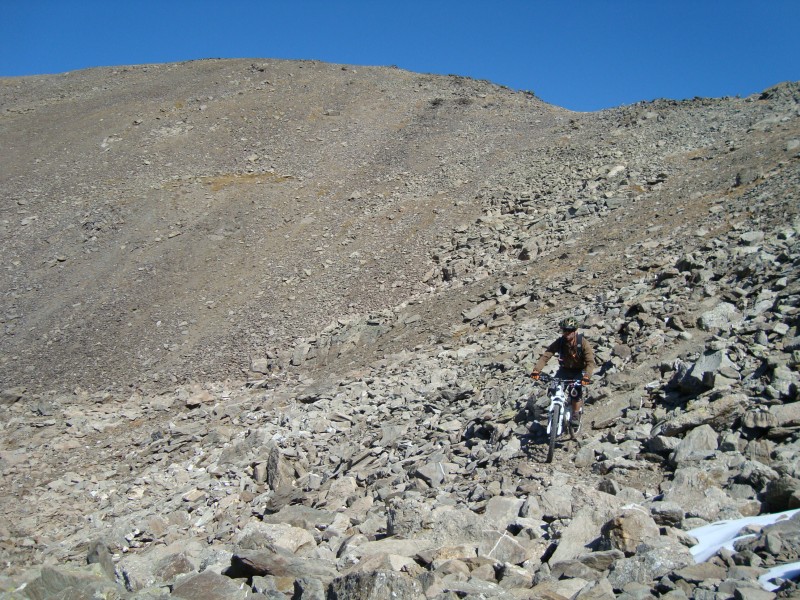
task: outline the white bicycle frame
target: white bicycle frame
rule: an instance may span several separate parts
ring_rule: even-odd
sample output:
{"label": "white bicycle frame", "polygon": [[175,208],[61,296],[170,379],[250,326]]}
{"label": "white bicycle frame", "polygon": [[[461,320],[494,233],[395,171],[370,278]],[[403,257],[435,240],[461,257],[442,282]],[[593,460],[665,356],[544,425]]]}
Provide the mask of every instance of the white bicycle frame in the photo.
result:
{"label": "white bicycle frame", "polygon": [[567,398],[566,388],[570,383],[574,383],[574,380],[560,379],[553,377],[548,377],[544,380],[548,383],[548,395],[550,398],[550,404],[548,410],[548,415],[547,434],[549,435],[553,426],[553,414],[557,406],[561,407],[560,413],[562,417],[557,424],[557,437],[563,433],[565,423],[571,419],[572,411],[571,401]]}
{"label": "white bicycle frame", "polygon": [[[546,393],[550,396],[550,406],[547,410],[548,414],[547,421],[547,435],[554,426],[559,427],[556,431],[556,435],[561,436],[564,430],[564,424],[568,422],[572,416],[572,403],[567,400],[567,393],[565,389],[567,381],[559,379],[552,379]],[[561,406],[560,412],[562,416],[557,423],[553,423],[553,416],[556,406]]]}
{"label": "white bicycle frame", "polygon": [[[569,424],[572,416],[572,402],[567,391],[570,385],[575,386],[580,386],[581,382],[574,380],[562,379],[542,374],[539,379],[548,384],[548,395],[550,399],[548,414],[547,434],[549,439],[548,443],[547,462],[552,462],[557,441],[565,429],[569,427],[570,435],[574,440],[575,432]],[[554,415],[559,415],[558,419]]]}

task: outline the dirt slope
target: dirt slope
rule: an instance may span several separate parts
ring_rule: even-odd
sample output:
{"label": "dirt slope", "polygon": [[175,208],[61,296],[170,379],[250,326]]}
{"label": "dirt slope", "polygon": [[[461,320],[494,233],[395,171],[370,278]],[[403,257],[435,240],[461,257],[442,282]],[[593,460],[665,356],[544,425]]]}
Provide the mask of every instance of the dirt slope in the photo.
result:
{"label": "dirt slope", "polygon": [[[177,382],[252,377],[251,362],[263,358],[272,370],[285,372],[293,350],[342,317],[365,318],[412,299],[436,294],[415,334],[385,335],[380,345],[346,357],[351,364],[450,334],[470,302],[505,279],[520,284],[565,277],[585,293],[614,279],[637,275],[634,245],[663,237],[679,252],[701,216],[705,227],[723,229],[735,223],[737,211],[759,209],[742,195],[772,174],[797,173],[797,162],[785,147],[797,134],[795,86],[774,97],[649,103],[592,114],[576,114],[543,103],[528,94],[465,78],[421,75],[388,68],[366,68],[292,61],[211,60],[175,64],[99,69],[41,77],[4,79],[0,85],[2,228],[3,347],[0,376],[4,388],[23,386],[29,389],[168,387]],[[538,244],[531,256],[528,241]]]}
{"label": "dirt slope", "polygon": [[482,208],[473,199],[482,181],[511,150],[541,143],[566,113],[529,97],[484,82],[412,74],[393,69],[355,68],[304,62],[203,61],[178,64],[106,69],[2,81],[2,218],[4,354],[1,375],[6,386],[121,386],[174,377],[219,377],[246,366],[247,357],[317,330],[337,315],[392,306],[415,291],[429,263],[431,250],[459,223],[472,221]]}

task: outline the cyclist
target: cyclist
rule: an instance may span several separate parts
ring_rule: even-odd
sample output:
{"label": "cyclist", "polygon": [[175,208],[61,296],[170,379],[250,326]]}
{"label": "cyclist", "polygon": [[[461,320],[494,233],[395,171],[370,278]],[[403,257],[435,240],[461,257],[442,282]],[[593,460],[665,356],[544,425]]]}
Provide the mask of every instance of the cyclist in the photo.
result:
{"label": "cyclist", "polygon": [[548,346],[532,370],[531,377],[538,381],[541,371],[554,355],[558,355],[559,367],[555,377],[563,379],[580,380],[582,386],[576,386],[570,395],[572,408],[570,425],[575,432],[579,431],[583,405],[582,392],[583,386],[589,385],[595,367],[594,360],[594,351],[583,335],[577,332],[578,327],[576,319],[571,316],[562,320],[560,324],[562,335]]}

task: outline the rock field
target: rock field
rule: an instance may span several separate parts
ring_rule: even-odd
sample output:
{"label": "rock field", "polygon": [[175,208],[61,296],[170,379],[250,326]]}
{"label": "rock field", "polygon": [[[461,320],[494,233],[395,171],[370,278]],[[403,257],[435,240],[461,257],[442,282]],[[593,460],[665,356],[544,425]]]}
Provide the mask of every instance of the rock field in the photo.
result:
{"label": "rock field", "polygon": [[[2,352],[0,358],[0,599],[90,598],[457,599],[746,599],[800,597],[799,581],[776,581],[777,591],[765,591],[757,581],[771,566],[800,561],[800,516],[748,530],[752,536],[695,564],[689,531],[708,523],[800,508],[800,83],[784,83],[747,98],[659,100],[592,113],[573,113],[488,82],[317,62],[213,60],[0,80]],[[553,463],[546,463],[544,390],[527,375],[566,315],[576,316],[596,352],[597,368],[578,439],[561,439]]]}

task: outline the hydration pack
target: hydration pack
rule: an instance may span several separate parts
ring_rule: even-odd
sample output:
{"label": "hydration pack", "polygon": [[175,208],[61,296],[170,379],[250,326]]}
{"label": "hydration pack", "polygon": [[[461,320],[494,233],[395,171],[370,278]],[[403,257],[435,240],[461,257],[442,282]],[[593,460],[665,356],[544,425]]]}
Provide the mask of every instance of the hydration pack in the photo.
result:
{"label": "hydration pack", "polygon": [[[582,361],[584,356],[583,343],[584,337],[582,333],[578,333],[576,337],[577,354],[577,358]],[[565,351],[565,339],[561,336],[560,343],[558,352],[559,354],[559,361],[562,362]]]}

